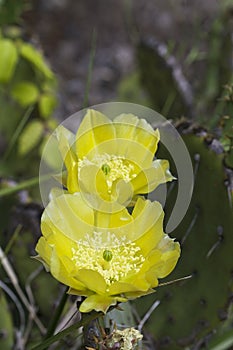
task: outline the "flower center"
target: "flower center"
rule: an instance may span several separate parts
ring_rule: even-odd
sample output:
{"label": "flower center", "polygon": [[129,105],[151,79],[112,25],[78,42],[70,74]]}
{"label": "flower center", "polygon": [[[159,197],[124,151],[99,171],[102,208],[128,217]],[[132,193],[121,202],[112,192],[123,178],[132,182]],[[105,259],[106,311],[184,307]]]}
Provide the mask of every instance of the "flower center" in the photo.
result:
{"label": "flower center", "polygon": [[96,271],[102,275],[105,280],[107,285],[109,285],[124,278],[128,275],[138,273],[145,259],[140,253],[140,248],[133,242],[125,242],[125,236],[119,239],[113,234],[109,232],[104,242],[102,232],[94,232],[92,238],[90,235],[86,235],[85,240],[81,240],[77,242],[77,248],[72,248],[72,259],[78,269],[90,269]]}
{"label": "flower center", "polygon": [[97,155],[90,161],[85,157],[78,161],[78,167],[79,171],[83,166],[92,164],[99,166],[105,175],[109,193],[111,193],[112,185],[114,181],[118,179],[122,179],[126,182],[132,181],[130,180],[137,176],[134,172],[134,166],[122,156],[111,155],[107,154]]}

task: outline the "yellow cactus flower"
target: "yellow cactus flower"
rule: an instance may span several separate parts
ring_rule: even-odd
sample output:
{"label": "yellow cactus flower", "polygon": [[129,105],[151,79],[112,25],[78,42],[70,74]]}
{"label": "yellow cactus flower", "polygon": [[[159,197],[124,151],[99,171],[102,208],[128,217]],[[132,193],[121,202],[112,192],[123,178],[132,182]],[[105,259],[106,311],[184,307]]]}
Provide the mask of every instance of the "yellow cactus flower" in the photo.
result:
{"label": "yellow cactus flower", "polygon": [[132,114],[123,114],[111,120],[101,113],[90,109],[86,114],[82,121],[78,130],[76,136],[62,126],[57,129],[57,136],[61,153],[67,170],[67,174],[64,184],[69,193],[75,193],[80,191],[88,196],[88,202],[90,202],[90,194],[94,201],[94,205],[96,209],[104,211],[110,202],[120,204],[117,210],[129,204],[135,195],[148,193],[154,190],[158,185],[174,179],[169,170],[169,164],[167,160],[154,159],[160,136],[158,130],[154,130],[144,119],[140,119]]}
{"label": "yellow cactus flower", "polygon": [[180,255],[180,245],[163,232],[163,211],[160,203],[138,198],[131,215],[125,208],[120,211],[110,214],[96,211],[84,201],[80,193],[72,194],[60,194],[56,193],[46,208],[42,216],[41,227],[43,236],[39,240],[36,247],[39,259],[43,261],[46,267],[56,279],[69,287],[69,293],[86,297],[80,307],[80,312],[88,312],[94,309],[105,313],[111,305],[151,293],[158,284],[158,279],[166,277],[174,268]]}

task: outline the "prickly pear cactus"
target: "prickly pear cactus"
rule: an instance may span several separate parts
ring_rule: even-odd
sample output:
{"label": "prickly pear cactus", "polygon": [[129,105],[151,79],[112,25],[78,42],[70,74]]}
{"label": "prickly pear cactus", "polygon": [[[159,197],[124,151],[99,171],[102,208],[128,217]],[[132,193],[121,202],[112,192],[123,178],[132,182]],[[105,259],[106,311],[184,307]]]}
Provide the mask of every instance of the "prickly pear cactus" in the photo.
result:
{"label": "prickly pear cactus", "polygon": [[142,40],[137,49],[137,58],[140,69],[140,78],[142,86],[148,94],[152,103],[153,108],[165,116],[169,113],[169,118],[179,118],[181,115],[186,114],[192,115],[194,109],[193,104],[193,93],[190,85],[183,74],[182,70],[175,57],[170,55],[165,44],[159,42],[154,38],[150,38]]}
{"label": "prickly pear cactus", "polygon": [[[190,134],[183,137],[192,158],[195,176],[195,185],[191,204],[185,217],[182,222],[171,234],[180,241],[182,248],[181,258],[175,270],[169,278],[169,281],[189,275],[193,276],[188,280],[159,288],[156,293],[136,302],[136,308],[142,317],[145,314],[156,299],[160,300],[160,306],[153,312],[144,329],[153,336],[156,349],[174,350],[179,349],[198,349],[208,335],[223,321],[228,317],[228,307],[232,301],[233,285],[233,259],[232,255],[233,239],[233,219],[231,189],[226,187],[226,174],[223,164],[224,154],[217,154],[206,145],[205,141],[206,137]],[[172,208],[166,208],[168,218]],[[168,198],[170,204],[175,193]]]}

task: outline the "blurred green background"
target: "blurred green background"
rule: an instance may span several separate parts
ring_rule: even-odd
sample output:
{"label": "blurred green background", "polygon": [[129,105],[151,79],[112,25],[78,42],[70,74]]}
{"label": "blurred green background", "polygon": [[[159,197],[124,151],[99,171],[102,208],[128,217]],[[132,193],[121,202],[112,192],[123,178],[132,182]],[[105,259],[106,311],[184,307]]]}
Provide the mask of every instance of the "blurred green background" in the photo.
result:
{"label": "blurred green background", "polygon": [[[191,204],[183,221],[171,235],[180,241],[182,248],[181,260],[167,282],[192,274],[192,278],[158,288],[156,293],[133,302],[124,311],[114,315],[114,319],[123,325],[139,325],[144,332],[143,349],[193,350],[198,349],[224,350],[233,348],[233,217],[232,204],[233,182],[233,89],[232,83],[233,51],[232,39],[233,31],[233,1],[167,0],[107,1],[36,0],[32,1],[0,0],[0,285],[0,349],[29,349],[43,340],[51,331],[51,316],[64,301],[65,307],[58,323],[57,331],[79,319],[74,298],[63,301],[64,287],[52,279],[31,256],[35,255],[34,246],[40,234],[40,217],[43,210],[38,189],[38,175],[41,153],[50,134],[62,120],[86,106],[105,102],[116,101],[137,103],[153,108],[172,122],[183,137],[193,162],[195,181],[194,192]],[[83,345],[80,331],[75,331],[48,349],[81,349]],[[177,187],[172,185],[165,210],[168,218],[176,197]],[[170,157],[161,145],[158,157]],[[53,169],[53,159],[47,159],[48,165]],[[161,302],[153,312],[151,308],[157,301]],[[170,159],[174,175],[176,170]],[[148,318],[144,324],[146,314]]]}

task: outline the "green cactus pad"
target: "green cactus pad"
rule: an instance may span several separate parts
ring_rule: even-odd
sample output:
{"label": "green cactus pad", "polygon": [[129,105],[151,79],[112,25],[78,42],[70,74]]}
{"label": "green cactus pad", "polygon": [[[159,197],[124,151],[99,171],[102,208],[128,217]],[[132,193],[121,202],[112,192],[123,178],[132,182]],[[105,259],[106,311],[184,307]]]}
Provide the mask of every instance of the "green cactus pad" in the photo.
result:
{"label": "green cactus pad", "polygon": [[[180,259],[175,270],[167,279],[169,281],[189,275],[193,275],[191,279],[170,285],[158,288],[156,293],[136,302],[136,307],[141,316],[145,314],[156,299],[161,301],[159,307],[154,311],[145,327],[153,336],[156,344],[156,349],[167,349],[172,350],[184,348],[192,344],[198,346],[206,336],[214,330],[220,322],[227,318],[227,310],[233,296],[233,259],[232,255],[233,239],[233,226],[232,203],[225,183],[226,177],[223,165],[223,155],[217,155],[205,145],[203,138],[191,134],[185,135],[184,139],[193,161],[195,176],[195,185],[191,204],[185,217],[180,225],[170,234],[181,242],[182,249]],[[167,208],[166,212],[168,217],[172,208]],[[172,203],[173,193],[167,202]]]}

